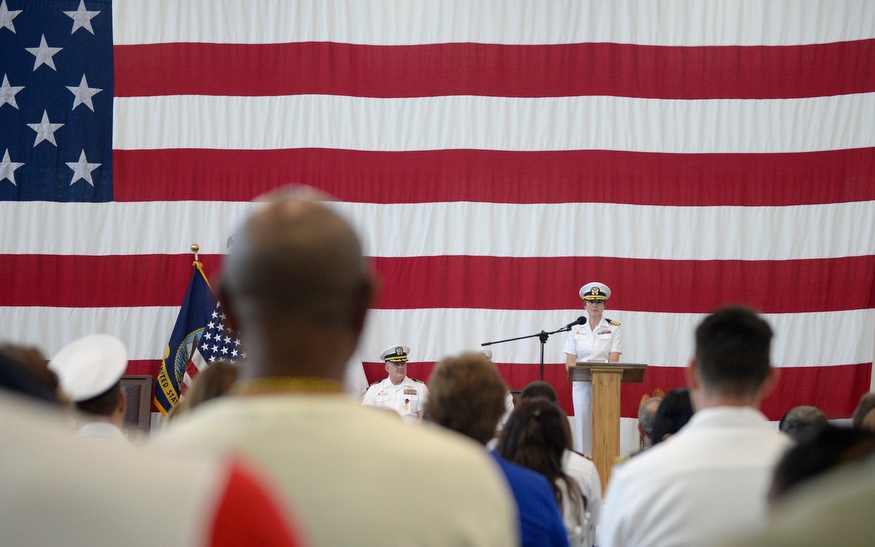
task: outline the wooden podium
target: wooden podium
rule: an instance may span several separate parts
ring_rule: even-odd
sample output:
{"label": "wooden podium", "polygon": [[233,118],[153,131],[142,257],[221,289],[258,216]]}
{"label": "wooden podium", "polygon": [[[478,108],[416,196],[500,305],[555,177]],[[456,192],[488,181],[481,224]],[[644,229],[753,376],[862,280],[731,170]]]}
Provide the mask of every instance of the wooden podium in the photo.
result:
{"label": "wooden podium", "polygon": [[568,381],[583,381],[592,383],[592,456],[600,477],[604,494],[612,466],[619,455],[620,445],[620,382],[642,383],[647,365],[641,364],[610,362],[577,362],[568,372]]}

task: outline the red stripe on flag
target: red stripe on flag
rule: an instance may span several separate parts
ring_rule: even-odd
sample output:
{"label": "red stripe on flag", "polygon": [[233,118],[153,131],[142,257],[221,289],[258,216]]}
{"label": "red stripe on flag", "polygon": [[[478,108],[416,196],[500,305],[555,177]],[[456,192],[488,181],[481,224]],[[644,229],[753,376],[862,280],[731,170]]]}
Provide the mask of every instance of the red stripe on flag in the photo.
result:
{"label": "red stripe on flag", "polygon": [[[872,368],[871,362],[847,365],[780,368],[778,383],[773,393],[762,402],[761,410],[770,420],[778,420],[794,406],[809,405],[818,407],[831,418],[851,417],[861,396],[867,392]],[[621,383],[621,417],[637,418],[638,407],[643,394],[651,394],[658,388],[666,392],[679,387],[686,387],[684,367],[663,367],[649,366],[646,371],[643,383]],[[540,368],[538,364],[508,364],[497,363],[498,367],[510,390],[522,390],[529,382],[540,379]],[[564,365],[546,364],[544,379],[556,389],[560,405],[569,415],[573,415],[571,388]],[[434,366],[433,362],[411,362],[408,368],[410,377],[427,380]],[[364,362],[364,366],[368,382],[380,381],[387,376],[382,362]]]}
{"label": "red stripe on flag", "polygon": [[[99,307],[180,306],[190,279],[179,274],[190,271],[193,255],[118,255],[98,256],[76,255],[14,255],[0,255],[0,274],[4,279],[4,289],[0,294],[0,306],[34,306],[79,308]],[[199,258],[204,265],[205,272],[217,271],[222,256],[201,254]],[[82,287],[94,288],[89,291]]]}
{"label": "red stripe on flag", "polygon": [[153,360],[130,360],[124,375],[151,375],[154,379],[159,374],[162,362],[163,361],[157,359]]}
{"label": "red stripe on flag", "polygon": [[704,206],[782,206],[875,200],[875,148],[804,153],[748,154],[677,154],[592,150],[517,152],[482,150],[454,150],[383,152],[324,149],[244,150],[178,149],[113,151],[116,201],[245,201],[291,181],[307,183],[348,202],[411,203],[459,201],[509,203],[597,202],[649,205]]}
{"label": "red stripe on flag", "polygon": [[[375,307],[381,309],[462,308],[525,310],[579,309],[581,303],[576,295],[581,283],[580,272],[587,272],[587,279],[610,279],[614,294],[609,307],[629,311],[684,313],[707,313],[727,302],[743,301],[765,313],[800,313],[875,308],[875,293],[871,281],[875,276],[875,256],[777,261],[695,261],[628,259],[605,257],[553,257],[523,258],[471,256],[427,256],[371,259],[383,286]],[[178,306],[187,285],[177,272],[184,271],[192,257],[184,255],[84,256],[32,255],[0,255],[0,273],[8,290],[0,292],[0,306],[101,307]],[[200,255],[207,272],[218,271],[220,255]],[[841,287],[841,298],[822,299],[824,287]],[[521,279],[528,285],[556,288],[550,291],[519,291]],[[83,291],[82,286],[110,287],[114,290]],[[672,287],[667,299],[666,286]]]}
{"label": "red stripe on flag", "polygon": [[[807,405],[814,406],[822,410],[831,418],[842,418],[851,416],[862,395],[868,391],[872,368],[872,362],[846,365],[779,368],[778,382],[774,390],[762,403],[761,410],[770,420],[778,420],[794,406]],[[621,385],[621,417],[637,417],[638,405],[643,394],[651,394],[657,387],[666,392],[678,387],[685,387],[684,368],[668,367],[648,367],[643,382],[638,384],[626,383]]]}
{"label": "red stripe on flag", "polygon": [[[531,310],[582,308],[577,292],[581,284],[581,272],[586,272],[586,279],[610,279],[615,296],[610,300],[610,308],[632,311],[686,313],[707,313],[728,302],[744,302],[766,313],[793,313],[835,310],[865,309],[875,306],[875,293],[871,281],[875,276],[875,255],[829,259],[774,261],[694,261],[627,259],[607,257],[522,258],[451,256],[373,259],[385,287],[375,307],[386,309],[427,308],[469,308]],[[822,296],[824,287],[843,287],[842,297],[824,302]],[[526,280],[526,286],[551,287],[556,290],[520,291],[520,280]]]}
{"label": "red stripe on flag", "polygon": [[692,47],[597,43],[549,45],[513,45],[458,43],[394,46],[379,46],[321,42],[270,44],[175,43],[114,46],[116,97],[166,95],[272,96],[302,94],[324,94],[382,98],[463,95],[514,97],[607,96],[678,99],[761,99],[827,96],[875,91],[875,76],[870,61],[875,55],[875,40],[791,46],[722,46]]}

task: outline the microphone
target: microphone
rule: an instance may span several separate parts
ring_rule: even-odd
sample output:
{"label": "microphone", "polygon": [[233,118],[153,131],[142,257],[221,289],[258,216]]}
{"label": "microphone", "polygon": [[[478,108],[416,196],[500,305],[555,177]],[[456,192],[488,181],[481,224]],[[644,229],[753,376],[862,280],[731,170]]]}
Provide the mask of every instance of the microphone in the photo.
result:
{"label": "microphone", "polygon": [[582,325],[586,324],[587,320],[585,316],[580,316],[574,321],[568,324],[565,328],[566,330],[570,330],[572,326],[578,325]]}

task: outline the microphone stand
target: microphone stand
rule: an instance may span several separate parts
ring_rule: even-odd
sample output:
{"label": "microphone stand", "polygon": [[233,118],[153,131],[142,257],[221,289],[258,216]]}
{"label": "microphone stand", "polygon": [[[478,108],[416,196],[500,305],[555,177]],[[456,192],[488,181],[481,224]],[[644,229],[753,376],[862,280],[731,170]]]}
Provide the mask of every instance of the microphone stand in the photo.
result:
{"label": "microphone stand", "polygon": [[525,339],[538,337],[540,342],[540,380],[544,381],[544,357],[545,345],[550,335],[570,331],[572,327],[577,324],[576,322],[551,332],[546,332],[543,330],[539,333],[501,340],[481,343],[481,346],[486,346]]}

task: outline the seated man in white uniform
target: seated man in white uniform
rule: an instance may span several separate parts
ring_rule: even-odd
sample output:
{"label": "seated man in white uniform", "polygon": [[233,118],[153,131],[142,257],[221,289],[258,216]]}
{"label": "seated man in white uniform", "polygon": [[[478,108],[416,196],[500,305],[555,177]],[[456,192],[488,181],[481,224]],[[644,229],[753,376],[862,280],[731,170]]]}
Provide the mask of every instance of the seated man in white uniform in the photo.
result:
{"label": "seated man in white uniform", "polygon": [[61,388],[74,404],[78,412],[79,436],[127,441],[122,431],[126,408],[126,396],[120,385],[120,381],[127,367],[128,359],[126,347],[120,340],[112,336],[103,334],[95,334],[78,339],[63,347],[50,361],[48,366],[58,377]]}
{"label": "seated man in white uniform", "polygon": [[385,361],[385,365],[388,375],[386,379],[374,383],[370,385],[362,401],[362,405],[391,409],[397,412],[407,423],[412,423],[421,419],[424,407],[428,397],[428,389],[425,382],[407,377],[407,367],[410,348],[406,346],[392,346],[382,352],[380,358]]}

